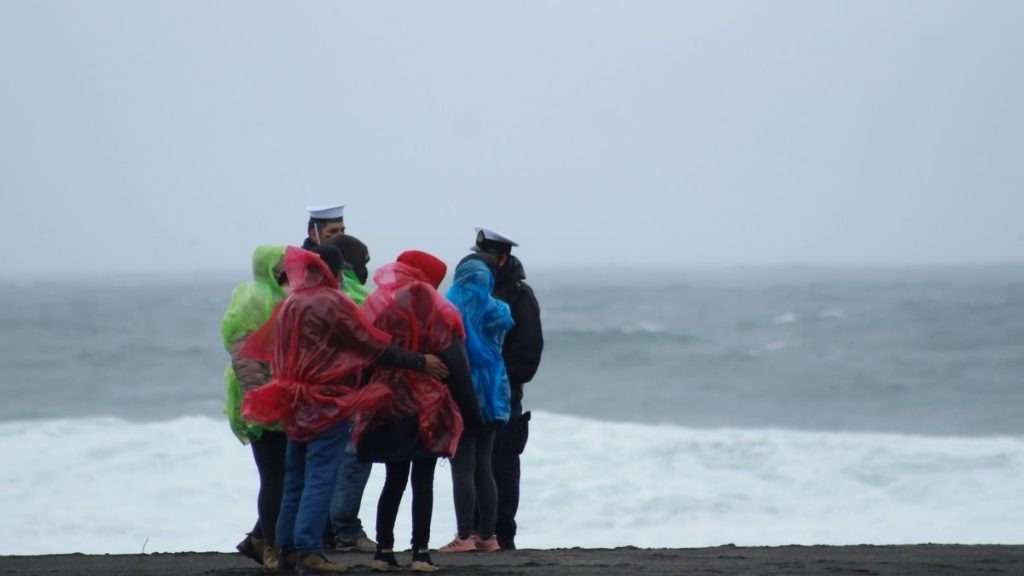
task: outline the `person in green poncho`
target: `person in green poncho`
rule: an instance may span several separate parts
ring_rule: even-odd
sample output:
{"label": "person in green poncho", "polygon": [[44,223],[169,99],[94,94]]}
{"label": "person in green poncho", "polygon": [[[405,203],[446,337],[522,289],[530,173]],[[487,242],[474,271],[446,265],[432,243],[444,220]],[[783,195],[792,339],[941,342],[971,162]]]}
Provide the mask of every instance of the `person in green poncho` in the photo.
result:
{"label": "person in green poncho", "polygon": [[231,362],[225,371],[226,405],[224,411],[234,434],[242,443],[251,445],[260,478],[260,485],[257,506],[259,516],[253,529],[236,547],[239,552],[261,564],[271,568],[276,568],[276,561],[271,550],[276,541],[275,530],[283,493],[287,439],[280,426],[262,426],[247,422],[240,414],[244,394],[266,383],[270,378],[269,365],[241,357],[238,353],[248,336],[268,321],[276,306],[286,297],[287,278],[283,271],[284,247],[261,245],[254,250],[252,262],[253,279],[236,286],[221,325],[224,346],[231,356]]}
{"label": "person in green poncho", "polygon": [[367,246],[357,238],[347,234],[333,237],[324,244],[336,246],[341,252],[344,260],[342,290],[358,304],[362,305],[369,295],[369,290],[365,287],[368,277],[368,265],[370,258]]}

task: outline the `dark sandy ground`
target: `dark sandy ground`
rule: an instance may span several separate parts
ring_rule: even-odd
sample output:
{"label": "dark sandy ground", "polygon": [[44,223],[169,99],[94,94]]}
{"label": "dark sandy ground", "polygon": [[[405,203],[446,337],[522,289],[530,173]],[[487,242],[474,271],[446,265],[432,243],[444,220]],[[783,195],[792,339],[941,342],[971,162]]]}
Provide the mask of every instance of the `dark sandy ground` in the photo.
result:
{"label": "dark sandy ground", "polygon": [[[750,548],[727,546],[697,549],[640,549],[636,548],[527,550],[486,554],[433,554],[434,561],[442,567],[440,574],[465,575],[519,575],[542,576],[567,575],[704,575],[759,576],[848,575],[866,576],[925,575],[959,576],[980,574],[1024,576],[1024,546],[964,545],[913,545],[909,546],[797,546]],[[140,575],[172,575],[255,576],[272,574],[237,554],[215,553],[173,553],[175,554],[11,556],[0,557],[0,575],[35,575],[76,574],[92,576]],[[360,553],[330,553],[331,558],[349,565],[348,574],[369,574],[372,555]],[[400,564],[408,566],[410,553],[397,553]]]}

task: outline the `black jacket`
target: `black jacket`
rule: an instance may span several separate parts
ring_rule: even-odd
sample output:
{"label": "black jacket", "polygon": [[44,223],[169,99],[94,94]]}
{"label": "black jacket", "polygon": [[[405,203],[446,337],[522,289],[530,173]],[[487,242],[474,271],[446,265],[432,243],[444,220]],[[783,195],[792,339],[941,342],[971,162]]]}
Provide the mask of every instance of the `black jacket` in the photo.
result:
{"label": "black jacket", "polygon": [[[441,456],[427,451],[420,438],[417,414],[410,414],[400,419],[369,429],[357,445],[357,456],[362,462],[406,461]],[[483,422],[477,402],[464,346],[456,337],[447,348],[438,354],[448,367],[449,375],[444,381],[459,408],[466,429],[482,426]]]}
{"label": "black jacket", "polygon": [[510,255],[506,265],[497,271],[494,296],[506,302],[509,306],[515,325],[506,335],[503,347],[503,357],[510,380],[513,404],[521,403],[523,395],[523,385],[532,380],[539,366],[543,349],[543,336],[539,305],[532,289],[525,281],[525,274],[522,264],[515,256]]}

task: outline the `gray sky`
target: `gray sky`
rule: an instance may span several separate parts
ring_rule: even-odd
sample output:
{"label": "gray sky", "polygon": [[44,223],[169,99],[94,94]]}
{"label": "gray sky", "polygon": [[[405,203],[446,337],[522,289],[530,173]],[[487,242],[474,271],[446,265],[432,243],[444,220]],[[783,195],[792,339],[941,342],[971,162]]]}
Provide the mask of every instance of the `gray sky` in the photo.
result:
{"label": "gray sky", "polygon": [[977,262],[1024,261],[1024,1],[815,1],[334,2],[7,1],[0,3],[0,232],[5,270],[35,274],[58,262],[65,271],[245,269],[256,243],[298,243],[305,234],[306,204],[344,201],[349,231],[367,242],[378,266],[406,248],[426,249],[452,262],[467,252],[476,225],[487,225],[519,241],[527,267],[617,264],[676,266],[703,264]]}

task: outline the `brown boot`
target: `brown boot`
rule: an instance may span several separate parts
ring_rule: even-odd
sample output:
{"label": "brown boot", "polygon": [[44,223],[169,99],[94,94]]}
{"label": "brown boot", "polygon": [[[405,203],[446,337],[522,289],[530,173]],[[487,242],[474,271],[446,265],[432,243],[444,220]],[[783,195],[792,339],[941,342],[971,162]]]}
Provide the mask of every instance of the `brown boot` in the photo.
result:
{"label": "brown boot", "polygon": [[263,566],[268,569],[273,570],[277,570],[279,564],[280,552],[279,548],[276,546],[270,546],[265,548],[263,558]]}
{"label": "brown boot", "polygon": [[348,569],[342,564],[330,561],[324,556],[317,554],[309,554],[299,558],[297,565],[297,569],[300,574],[332,574],[344,572]]}
{"label": "brown boot", "polygon": [[245,539],[236,545],[236,550],[244,556],[251,559],[259,564],[263,564],[264,543],[262,539],[247,535]]}

